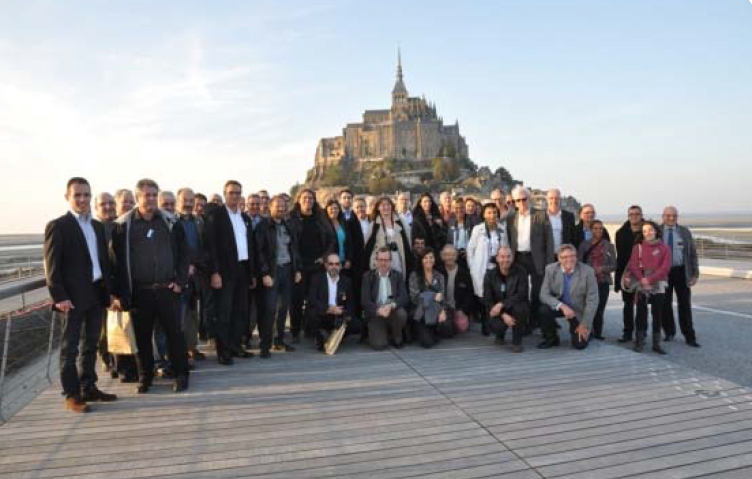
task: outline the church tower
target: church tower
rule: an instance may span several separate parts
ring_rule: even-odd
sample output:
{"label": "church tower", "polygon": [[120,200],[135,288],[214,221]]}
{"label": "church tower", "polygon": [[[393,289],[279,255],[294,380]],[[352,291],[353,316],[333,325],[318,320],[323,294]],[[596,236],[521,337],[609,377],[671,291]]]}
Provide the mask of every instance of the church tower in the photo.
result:
{"label": "church tower", "polygon": [[392,109],[396,109],[407,105],[408,97],[408,93],[403,81],[403,75],[401,61],[401,52],[398,48],[398,55],[397,78],[396,82],[392,91]]}

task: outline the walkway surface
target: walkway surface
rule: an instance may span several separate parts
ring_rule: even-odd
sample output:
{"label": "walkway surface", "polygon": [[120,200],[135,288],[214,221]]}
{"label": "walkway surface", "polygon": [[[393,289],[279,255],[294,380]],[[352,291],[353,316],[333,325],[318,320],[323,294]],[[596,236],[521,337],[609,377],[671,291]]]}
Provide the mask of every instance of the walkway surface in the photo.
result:
{"label": "walkway surface", "polygon": [[681,478],[685,477],[752,478],[752,393],[739,385],[670,362],[650,353],[638,354],[602,341],[579,353],[566,346],[541,352],[530,345],[523,354],[512,354],[506,346],[493,345],[489,339],[473,333],[426,351],[415,347],[374,353],[348,340],[339,354],[329,357],[304,348],[293,353],[275,354],[270,360],[246,359],[228,369],[206,360],[192,376],[191,390],[177,396],[170,393],[168,383],[158,383],[150,394],[136,398],[131,389],[103,379],[101,386],[122,396],[116,403],[96,405],[95,411],[85,416],[65,413],[56,387],[49,388],[0,429],[0,478],[238,478],[440,478]]}

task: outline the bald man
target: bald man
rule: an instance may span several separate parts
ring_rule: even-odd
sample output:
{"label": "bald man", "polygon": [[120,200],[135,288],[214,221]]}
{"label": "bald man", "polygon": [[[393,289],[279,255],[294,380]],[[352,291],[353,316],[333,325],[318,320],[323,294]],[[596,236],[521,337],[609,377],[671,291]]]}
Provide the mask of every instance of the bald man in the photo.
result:
{"label": "bald man", "polygon": [[688,346],[699,347],[693,325],[691,305],[691,287],[695,285],[699,277],[699,267],[697,254],[692,235],[688,228],[678,224],[678,209],[673,206],[668,206],[663,211],[662,237],[664,242],[671,250],[672,262],[664,304],[663,324],[662,324],[665,335],[664,341],[671,341],[677,332],[673,312],[673,295],[676,291],[678,314],[680,328]]}

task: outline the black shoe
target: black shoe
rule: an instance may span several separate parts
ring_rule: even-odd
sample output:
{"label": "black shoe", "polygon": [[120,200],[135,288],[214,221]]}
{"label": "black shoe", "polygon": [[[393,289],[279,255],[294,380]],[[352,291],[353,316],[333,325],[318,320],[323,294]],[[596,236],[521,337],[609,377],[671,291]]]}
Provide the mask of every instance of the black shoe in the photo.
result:
{"label": "black shoe", "polygon": [[489,336],[490,334],[490,332],[486,322],[483,322],[481,326],[481,332],[483,336]]}
{"label": "black shoe", "polygon": [[233,357],[244,358],[251,358],[255,355],[252,353],[241,348],[237,348],[239,349],[234,349],[231,353]]}
{"label": "black shoe", "polygon": [[602,334],[597,334],[599,335],[594,335],[592,336],[594,339],[601,340],[601,341],[606,339],[605,338]]}
{"label": "black shoe", "polygon": [[110,369],[109,371],[111,379],[117,379],[119,375],[118,374],[117,370],[113,369]]}
{"label": "black shoe", "polygon": [[702,346],[695,340],[689,340],[685,342],[687,343],[687,345],[695,348],[699,348]]}
{"label": "black shoe", "polygon": [[495,342],[496,345],[503,345],[505,344],[505,340],[504,336],[497,336],[494,342]]}
{"label": "black shoe", "polygon": [[403,349],[404,345],[404,342],[399,342],[401,343],[395,343],[393,344],[394,348],[398,349]]}
{"label": "black shoe", "polygon": [[218,363],[221,365],[232,365],[235,363],[234,362],[231,355],[226,354],[222,354],[218,356]]}
{"label": "black shoe", "polygon": [[293,335],[292,339],[292,343],[295,344],[300,344],[301,341],[300,336],[298,333],[297,335]]}
{"label": "black shoe", "polygon": [[548,349],[552,347],[555,347],[560,345],[560,341],[557,335],[556,337],[550,338],[545,339],[545,340],[538,344],[537,348],[540,349]]}
{"label": "black shoe", "polygon": [[260,357],[263,359],[267,359],[271,357],[271,354],[269,350],[267,349],[262,349],[260,353]]}
{"label": "black shoe", "polygon": [[624,343],[631,342],[632,340],[632,334],[630,333],[623,333],[622,337],[618,339],[619,344],[620,343]]}
{"label": "black shoe", "polygon": [[82,394],[81,399],[85,402],[111,402],[117,400],[117,396],[115,394],[111,394],[103,392],[97,388],[94,387],[86,391]]}
{"label": "black shoe", "polygon": [[670,342],[674,339],[674,335],[672,334],[666,334],[664,338],[665,343],[666,342]]}
{"label": "black shoe", "polygon": [[172,389],[174,393],[178,393],[188,389],[188,375],[181,375],[176,378],[173,384]]}
{"label": "black shoe", "polygon": [[175,377],[175,375],[174,371],[171,366],[167,366],[158,368],[157,371],[157,375],[163,378],[165,378],[170,379]]}
{"label": "black shoe", "polygon": [[143,384],[139,384],[136,388],[136,393],[139,394],[143,394],[148,393],[150,386],[151,385]]}

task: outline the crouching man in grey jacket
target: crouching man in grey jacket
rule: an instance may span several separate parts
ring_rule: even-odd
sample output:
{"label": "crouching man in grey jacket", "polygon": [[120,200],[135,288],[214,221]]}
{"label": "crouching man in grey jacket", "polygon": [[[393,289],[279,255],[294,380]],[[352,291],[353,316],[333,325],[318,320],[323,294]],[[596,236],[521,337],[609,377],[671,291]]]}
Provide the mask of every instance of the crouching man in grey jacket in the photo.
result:
{"label": "crouching man in grey jacket", "polygon": [[569,321],[572,346],[576,349],[581,350],[587,347],[592,323],[598,306],[598,286],[594,270],[587,265],[577,261],[577,255],[575,247],[570,244],[562,244],[557,251],[558,262],[550,264],[545,268],[545,274],[540,293],[540,307],[539,312],[544,339],[537,347],[541,349],[547,349],[559,345],[560,341],[556,329],[556,318],[563,317]]}

